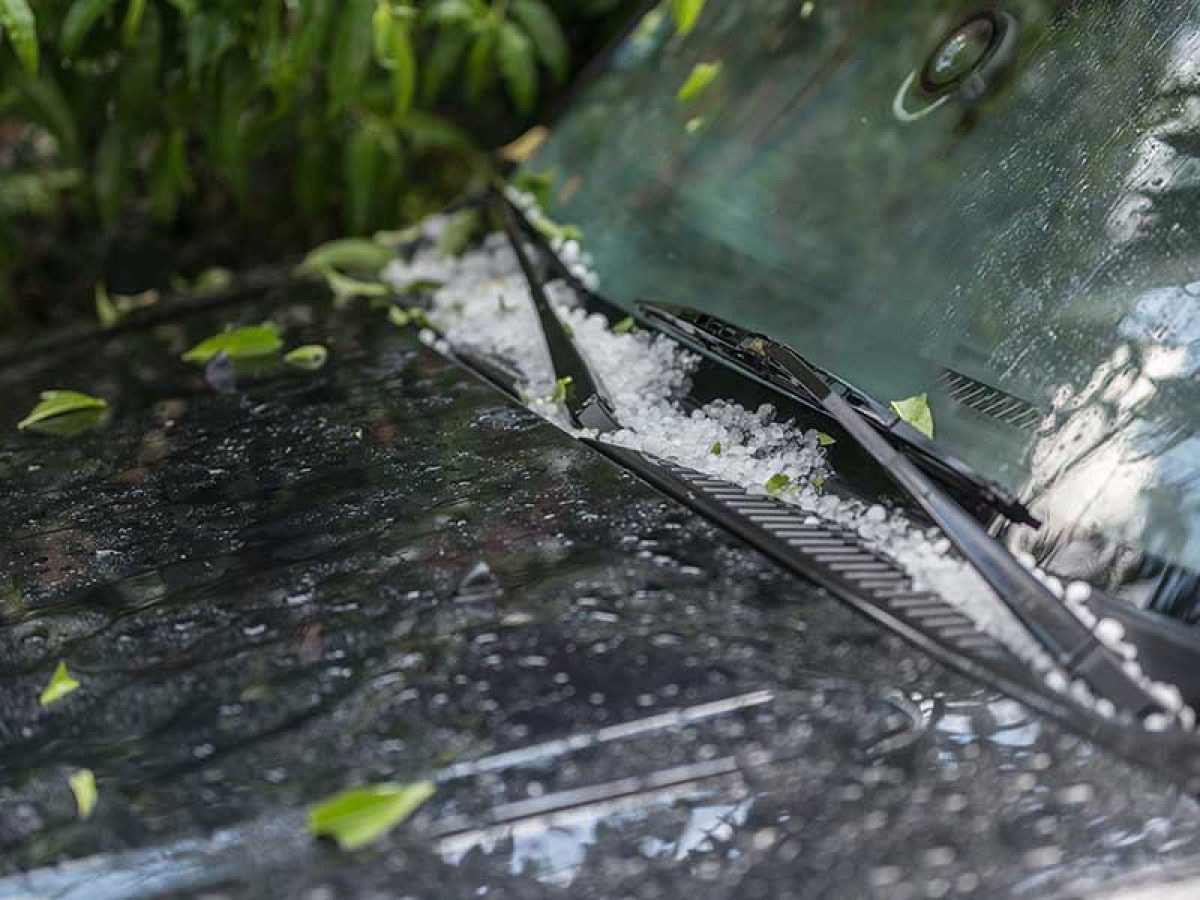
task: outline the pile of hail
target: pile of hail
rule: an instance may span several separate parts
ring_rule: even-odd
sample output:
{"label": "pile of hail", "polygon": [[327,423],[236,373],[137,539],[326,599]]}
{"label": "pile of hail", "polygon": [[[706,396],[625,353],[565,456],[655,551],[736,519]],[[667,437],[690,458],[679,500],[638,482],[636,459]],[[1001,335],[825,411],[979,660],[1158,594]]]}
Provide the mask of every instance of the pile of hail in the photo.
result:
{"label": "pile of hail", "polygon": [[[608,392],[622,429],[603,435],[590,435],[739,485],[750,494],[770,494],[820,520],[856,533],[863,543],[892,560],[911,577],[915,588],[933,591],[1038,671],[1048,686],[1109,717],[1116,713],[1108,699],[1094,697],[1082,680],[1070,680],[1051,661],[979,575],[955,553],[941,531],[921,529],[900,512],[821,492],[829,470],[820,433],[778,420],[770,404],[753,410],[722,400],[688,411],[680,403],[698,359],[666,336],[621,327],[583,309],[575,290],[563,280],[547,285],[548,300]],[[522,394],[529,408],[567,431],[573,431],[555,397],[556,383],[525,280],[505,234],[494,233],[460,256],[444,256],[436,247],[448,220],[437,215],[425,221],[417,248],[408,258],[394,260],[384,272],[385,279],[400,290],[418,282],[436,284],[422,340],[443,351],[458,349],[499,360],[520,374]],[[1124,640],[1123,627],[1114,619],[1097,620],[1086,604],[1091,588],[1084,582],[1065,584],[1037,568],[1032,557],[1021,555],[1019,560],[1124,660],[1126,670],[1144,684],[1170,714],[1149,716],[1144,724],[1150,730],[1194,726],[1195,715],[1174,686],[1153,681],[1142,673],[1135,646]],[[588,255],[574,239],[555,238],[551,248],[580,282],[592,288],[598,283]],[[532,196],[512,191],[509,197],[527,214],[538,214]]]}

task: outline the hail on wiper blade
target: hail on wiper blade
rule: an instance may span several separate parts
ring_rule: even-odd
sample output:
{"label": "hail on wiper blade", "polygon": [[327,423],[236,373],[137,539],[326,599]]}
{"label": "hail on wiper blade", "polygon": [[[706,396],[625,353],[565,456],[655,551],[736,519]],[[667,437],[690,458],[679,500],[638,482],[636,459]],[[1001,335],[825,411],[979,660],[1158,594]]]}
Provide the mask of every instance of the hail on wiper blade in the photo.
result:
{"label": "hail on wiper blade", "polygon": [[[1140,719],[1164,711],[1164,706],[1125,670],[1122,660],[1100,642],[1090,630],[966,510],[940,488],[905,453],[887,440],[861,410],[828,382],[827,377],[789,347],[764,336],[746,332],[718,320],[708,323],[713,339],[727,345],[738,360],[775,372],[796,391],[805,394],[822,407],[867,454],[918,504],[990,586],[1030,634],[1069,678],[1081,678],[1097,696],[1107,698],[1115,707]],[[653,310],[643,306],[643,311],[653,316]]]}
{"label": "hail on wiper blade", "polygon": [[493,205],[498,211],[508,238],[528,286],[556,379],[563,385],[562,402],[573,425],[579,428],[595,430],[604,433],[619,429],[612,404],[600,381],[552,308],[546,295],[542,283],[523,245],[519,228],[512,210],[502,198]]}
{"label": "hail on wiper blade", "polygon": [[[1028,508],[1001,486],[978,475],[966,464],[901,418],[889,407],[825,369],[811,363],[807,363],[835,393],[839,395],[878,430],[885,432],[929,474],[954,488],[972,500],[1016,523],[1039,527],[1041,523]],[[789,378],[772,362],[746,349],[745,344],[759,335],[710,314],[686,307],[644,302],[638,304],[641,313],[675,336],[710,356],[744,370],[755,377],[803,401],[812,400],[807,392],[794,390]]]}

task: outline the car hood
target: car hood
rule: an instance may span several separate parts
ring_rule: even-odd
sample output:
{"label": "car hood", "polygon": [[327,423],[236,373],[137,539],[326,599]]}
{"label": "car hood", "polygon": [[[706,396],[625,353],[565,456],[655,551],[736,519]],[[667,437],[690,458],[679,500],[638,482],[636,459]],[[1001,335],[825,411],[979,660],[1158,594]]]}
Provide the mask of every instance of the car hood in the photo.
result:
{"label": "car hood", "polygon": [[[1200,806],[1161,776],[1132,765],[1017,702],[951,672],[449,363],[373,309],[333,310],[322,295],[294,289],[13,357],[0,372],[0,516],[0,598],[0,897],[303,896],[930,896],[1088,893],[1100,885],[1188,874],[1200,845]],[[269,368],[241,375],[236,393],[218,394],[178,354],[227,323],[270,319],[282,324],[289,345],[321,341],[332,361],[317,374]],[[341,852],[306,834],[309,805],[353,784],[434,780],[435,796],[399,830],[359,853]],[[99,429],[68,439],[17,433],[13,425],[46,388],[79,388],[108,398],[113,414]],[[95,771],[100,798],[92,819],[79,821],[66,778],[80,766]],[[66,660],[83,687],[51,708],[37,698],[58,660]]]}

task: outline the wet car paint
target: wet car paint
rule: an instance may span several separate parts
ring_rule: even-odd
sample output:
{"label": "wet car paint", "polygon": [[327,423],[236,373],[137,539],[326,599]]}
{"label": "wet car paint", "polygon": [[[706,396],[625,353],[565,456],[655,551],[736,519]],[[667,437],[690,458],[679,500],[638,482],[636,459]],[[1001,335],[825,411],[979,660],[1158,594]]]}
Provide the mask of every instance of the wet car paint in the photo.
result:
{"label": "wet car paint", "polygon": [[[476,381],[367,309],[332,311],[321,297],[295,295],[274,304],[239,306],[21,358],[0,371],[0,598],[0,897],[292,896],[889,897],[1075,895],[1124,877],[1156,879],[1195,868],[1200,807],[1166,780],[1117,758],[1015,702],[955,675]],[[401,829],[362,853],[343,854],[305,834],[305,807],[352,783],[436,779],[437,795]],[[217,395],[178,353],[230,321],[257,322],[269,316],[284,326],[289,344],[326,342],[332,362],[315,375],[272,368],[239,377],[240,394]],[[13,425],[46,387],[77,387],[109,398],[113,416],[97,430],[69,439],[17,434]],[[81,765],[95,770],[101,798],[92,819],[79,822],[66,778]],[[61,658],[84,686],[55,707],[39,707],[37,695]]]}

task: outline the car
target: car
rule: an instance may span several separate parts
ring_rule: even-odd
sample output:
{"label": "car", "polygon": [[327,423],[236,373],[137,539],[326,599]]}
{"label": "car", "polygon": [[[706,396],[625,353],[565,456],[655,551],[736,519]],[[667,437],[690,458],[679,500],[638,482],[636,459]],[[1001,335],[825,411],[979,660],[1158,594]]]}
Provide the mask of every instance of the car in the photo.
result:
{"label": "car", "polygon": [[[1,356],[1,665],[0,897],[670,897],[1194,896],[1198,882],[1196,679],[1186,461],[1189,385],[1187,280],[1188,235],[1183,137],[1194,12],[1176,4],[861,7],[752,0],[708,7],[684,35],[655,6],[607,56],[512,180],[408,234],[386,273],[400,305],[332,304],[320,284],[250,284],[188,304],[162,304],[101,333],[61,335]],[[49,389],[89,390],[108,403],[82,426],[46,436],[10,428]],[[263,328],[280,339],[251,361],[194,352],[228,325]],[[326,348],[325,365],[285,366],[279,345]],[[1134,453],[1146,431],[1165,436],[1157,454]],[[1183,181],[1153,188],[1155,164]]]}

